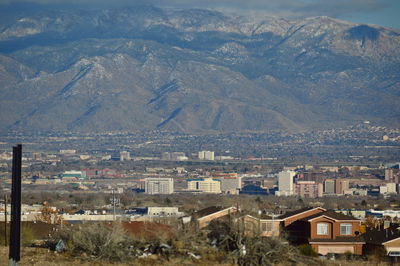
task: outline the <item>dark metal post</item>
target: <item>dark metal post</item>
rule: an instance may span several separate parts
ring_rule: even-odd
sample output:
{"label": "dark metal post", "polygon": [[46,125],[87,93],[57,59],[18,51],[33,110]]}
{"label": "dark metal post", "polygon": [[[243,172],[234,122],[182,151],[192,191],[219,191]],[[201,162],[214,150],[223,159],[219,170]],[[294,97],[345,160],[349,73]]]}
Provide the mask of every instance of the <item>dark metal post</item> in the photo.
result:
{"label": "dark metal post", "polygon": [[11,208],[11,221],[10,236],[9,259],[9,266],[14,266],[19,265],[20,257],[21,228],[21,180],[22,158],[22,145],[20,144],[13,148],[12,176]]}

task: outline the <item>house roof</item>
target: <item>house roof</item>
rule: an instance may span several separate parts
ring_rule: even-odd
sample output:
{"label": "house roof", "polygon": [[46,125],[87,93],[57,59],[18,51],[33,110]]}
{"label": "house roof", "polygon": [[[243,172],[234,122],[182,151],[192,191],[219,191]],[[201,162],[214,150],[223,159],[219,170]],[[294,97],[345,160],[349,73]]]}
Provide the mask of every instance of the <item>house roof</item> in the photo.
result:
{"label": "house roof", "polygon": [[[271,216],[263,213],[259,215],[259,218],[263,220],[271,220],[274,218]],[[278,219],[277,217],[276,219]]]}
{"label": "house roof", "polygon": [[[272,216],[271,216],[264,214],[259,215],[261,214],[250,213],[242,212],[240,214],[241,217],[246,216],[250,217],[254,219],[261,220],[272,220]],[[279,219],[276,218],[274,219],[279,221]]]}
{"label": "house roof", "polygon": [[285,219],[302,213],[305,212],[315,209],[317,209],[326,210],[320,207],[306,207],[298,210],[287,212],[284,214],[276,218],[279,219]]}
{"label": "house roof", "polygon": [[365,239],[367,243],[378,244],[383,244],[390,241],[400,238],[400,234],[399,225],[393,225],[385,229],[375,229],[377,228],[368,229],[366,233],[365,234]]}
{"label": "house roof", "polygon": [[193,213],[193,217],[198,219],[199,218],[204,217],[209,215],[220,211],[226,209],[232,208],[233,207],[224,208],[226,207],[216,206],[211,206],[197,211]]}
{"label": "house roof", "polygon": [[341,213],[336,212],[331,210],[327,210],[329,211],[326,211],[309,216],[301,220],[304,221],[309,221],[316,218],[323,216],[336,220],[343,221],[358,221],[360,220],[353,217],[354,216],[345,215]]}

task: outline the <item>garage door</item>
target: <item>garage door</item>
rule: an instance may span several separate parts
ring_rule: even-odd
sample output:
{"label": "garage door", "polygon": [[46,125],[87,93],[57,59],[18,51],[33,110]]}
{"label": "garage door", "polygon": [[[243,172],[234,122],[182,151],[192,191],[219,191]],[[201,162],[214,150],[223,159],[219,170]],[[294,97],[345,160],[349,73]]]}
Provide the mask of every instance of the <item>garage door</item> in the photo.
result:
{"label": "garage door", "polygon": [[338,254],[348,252],[354,253],[354,247],[352,246],[334,246],[324,245],[322,246],[318,246],[318,253],[324,255],[328,254],[329,253],[336,253]]}

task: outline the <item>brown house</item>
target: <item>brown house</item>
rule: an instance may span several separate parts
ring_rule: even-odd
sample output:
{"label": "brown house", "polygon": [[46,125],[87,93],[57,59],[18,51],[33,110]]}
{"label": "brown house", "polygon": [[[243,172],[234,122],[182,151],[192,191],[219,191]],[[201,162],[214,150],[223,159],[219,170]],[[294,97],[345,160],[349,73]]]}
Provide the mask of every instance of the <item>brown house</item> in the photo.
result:
{"label": "brown house", "polygon": [[280,234],[281,228],[280,224],[282,220],[272,218],[272,217],[266,215],[260,216],[262,217],[257,217],[250,215],[244,215],[239,218],[244,227],[243,229],[245,234],[253,236],[258,235],[268,237],[278,237]]}
{"label": "brown house", "polygon": [[380,227],[376,228],[369,228],[365,235],[366,249],[366,253],[373,254],[377,252],[382,251],[381,255],[394,256],[400,256],[400,227],[397,223],[384,228]]}
{"label": "brown house", "polygon": [[277,237],[281,235],[282,229],[288,226],[294,222],[308,216],[322,212],[327,211],[320,207],[308,207],[286,213],[277,217],[274,217],[266,215],[261,215],[257,217],[252,215],[244,215],[239,218],[244,226],[244,232],[249,235],[258,235],[268,237]]}
{"label": "brown house", "polygon": [[283,223],[283,227],[287,227],[291,224],[296,221],[312,215],[326,211],[327,210],[320,207],[307,207],[301,209],[289,212],[286,213],[278,217]]}
{"label": "brown house", "polygon": [[198,228],[200,229],[205,227],[208,226],[211,221],[225,216],[230,215],[237,212],[237,208],[235,207],[231,207],[225,208],[216,206],[213,206],[202,209],[193,213],[192,217],[197,223]]}
{"label": "brown house", "polygon": [[360,235],[360,229],[361,221],[353,217],[332,211],[324,211],[303,218],[292,223],[288,226],[286,228],[289,234],[289,238],[292,243],[299,244],[310,244],[317,253],[324,255],[331,253],[344,253],[348,252],[359,255],[362,255],[362,248],[365,243],[364,239]]}

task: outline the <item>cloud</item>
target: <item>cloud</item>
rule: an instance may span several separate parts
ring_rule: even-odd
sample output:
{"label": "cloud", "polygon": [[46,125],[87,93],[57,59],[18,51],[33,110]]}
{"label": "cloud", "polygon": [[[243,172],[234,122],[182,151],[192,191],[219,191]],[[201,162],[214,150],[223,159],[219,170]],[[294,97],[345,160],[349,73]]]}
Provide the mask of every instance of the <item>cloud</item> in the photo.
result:
{"label": "cloud", "polygon": [[319,16],[324,15],[337,18],[349,17],[353,14],[362,13],[373,13],[389,7],[394,4],[397,0],[0,0],[1,4],[19,3],[26,2],[41,4],[46,5],[50,4],[55,5],[68,5],[92,7],[116,7],[139,4],[151,4],[163,7],[192,8],[203,8],[214,9],[239,13],[246,13],[253,12],[285,17],[296,17]]}

